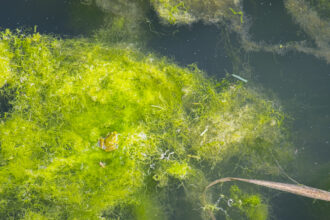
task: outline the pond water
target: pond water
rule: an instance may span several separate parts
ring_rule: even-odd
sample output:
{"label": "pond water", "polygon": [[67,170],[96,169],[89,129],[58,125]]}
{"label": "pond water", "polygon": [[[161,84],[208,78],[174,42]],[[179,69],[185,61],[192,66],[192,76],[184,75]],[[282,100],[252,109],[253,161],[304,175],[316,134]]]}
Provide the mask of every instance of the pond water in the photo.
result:
{"label": "pond water", "polygon": [[[294,160],[290,168],[284,172],[299,183],[330,191],[330,61],[322,57],[296,50],[292,50],[282,53],[260,50],[245,51],[239,42],[239,34],[232,32],[226,35],[227,25],[222,23],[209,23],[200,21],[187,25],[174,25],[164,24],[153,9],[149,9],[144,25],[147,37],[144,43],[145,49],[171,58],[182,67],[194,63],[211,78],[222,79],[230,73],[234,73],[248,80],[247,86],[257,88],[281,104],[282,110],[290,116],[290,134],[294,147]],[[73,38],[79,36],[88,36],[102,26],[107,12],[100,9],[88,1],[68,0],[11,0],[1,4],[0,9],[0,26],[2,30],[8,28],[12,30],[24,28],[31,29],[36,25],[39,32],[43,34],[52,34],[66,38]],[[250,40],[272,45],[284,45],[288,42],[307,40],[314,40],[295,21],[286,9],[283,0],[244,0],[242,6],[245,21],[249,26],[248,31]],[[259,189],[269,196],[270,212],[270,219],[287,220],[291,219],[310,220],[330,219],[330,203],[265,189]],[[200,219],[199,215],[190,210],[189,205],[185,205],[181,208],[186,209],[186,213],[171,217],[173,219]],[[183,192],[179,191],[175,202],[180,205],[180,196]],[[285,176],[277,180],[284,182],[291,182]],[[329,54],[330,47],[324,49]]]}

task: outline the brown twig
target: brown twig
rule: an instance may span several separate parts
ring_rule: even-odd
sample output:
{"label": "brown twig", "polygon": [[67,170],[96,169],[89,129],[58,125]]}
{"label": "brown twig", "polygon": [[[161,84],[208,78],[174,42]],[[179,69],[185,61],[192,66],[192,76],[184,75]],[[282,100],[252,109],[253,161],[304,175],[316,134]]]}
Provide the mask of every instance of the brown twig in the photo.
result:
{"label": "brown twig", "polygon": [[[249,179],[237,178],[231,177],[228,177],[224,178],[218,179],[212,182],[207,186],[205,187],[202,198],[204,205],[206,205],[207,204],[206,199],[206,193],[209,188],[219,183],[222,183],[230,181],[240,181],[254,184],[258,185],[291,193],[298,195],[307,197],[326,201],[330,201],[330,192],[310,187],[303,185],[298,185],[290,184],[275,182],[261,180]],[[215,216],[214,215],[211,210],[208,210],[210,216],[212,220],[216,220]]]}

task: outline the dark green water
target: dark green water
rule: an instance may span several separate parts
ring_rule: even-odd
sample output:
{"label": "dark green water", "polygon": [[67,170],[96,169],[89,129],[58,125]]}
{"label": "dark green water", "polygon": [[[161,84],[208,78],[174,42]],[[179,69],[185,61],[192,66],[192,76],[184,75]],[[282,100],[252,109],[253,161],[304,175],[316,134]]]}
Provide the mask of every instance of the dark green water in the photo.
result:
{"label": "dark green water", "polygon": [[[283,55],[267,52],[245,52],[240,50],[238,54],[243,62],[247,64],[251,70],[251,74],[247,76],[251,85],[263,88],[266,92],[279,98],[285,112],[292,116],[292,131],[295,148],[295,156],[294,167],[286,173],[299,182],[311,186],[329,190],[330,184],[330,65],[323,60],[300,52],[289,52]],[[209,75],[221,79],[228,72],[232,73],[235,69],[225,47],[225,40],[222,35],[221,26],[199,23],[188,26],[173,27],[161,25],[155,14],[150,11],[150,39],[147,44],[150,49],[163,55],[171,57],[181,65],[195,63]],[[67,37],[88,34],[102,25],[103,14],[99,9],[82,5],[79,1],[69,0],[39,0],[11,0],[1,4],[0,9],[0,27],[13,29],[20,28],[30,28],[37,24],[40,33],[50,33]],[[285,10],[282,1],[276,0],[259,1],[247,0],[244,4],[244,11],[250,18],[251,26],[249,32],[253,40],[276,44],[308,38]],[[272,218],[281,220],[302,219],[329,219],[330,213],[330,204],[328,203],[272,191],[266,191],[271,197],[269,202],[272,206],[271,214]],[[235,34],[232,38],[233,47],[237,46]],[[179,215],[176,219],[180,219]]]}

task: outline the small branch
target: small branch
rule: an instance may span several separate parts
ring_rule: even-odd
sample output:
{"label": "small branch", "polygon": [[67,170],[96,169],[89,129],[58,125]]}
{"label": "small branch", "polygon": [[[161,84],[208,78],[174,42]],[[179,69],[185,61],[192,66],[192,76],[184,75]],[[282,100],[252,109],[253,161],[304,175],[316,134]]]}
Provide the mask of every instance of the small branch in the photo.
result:
{"label": "small branch", "polygon": [[[238,181],[250,183],[257,185],[263,186],[274,189],[286,192],[292,193],[298,195],[320,200],[329,201],[330,203],[330,192],[327,191],[314,188],[303,185],[298,185],[290,184],[275,182],[261,180],[249,179],[237,178],[231,177],[228,177],[224,178],[218,179],[210,183],[209,185],[205,187],[202,198],[204,205],[206,205],[207,204],[206,199],[206,193],[208,189],[215,185],[219,183],[222,183],[230,181]],[[214,220],[216,219],[211,210],[208,210],[210,217]]]}

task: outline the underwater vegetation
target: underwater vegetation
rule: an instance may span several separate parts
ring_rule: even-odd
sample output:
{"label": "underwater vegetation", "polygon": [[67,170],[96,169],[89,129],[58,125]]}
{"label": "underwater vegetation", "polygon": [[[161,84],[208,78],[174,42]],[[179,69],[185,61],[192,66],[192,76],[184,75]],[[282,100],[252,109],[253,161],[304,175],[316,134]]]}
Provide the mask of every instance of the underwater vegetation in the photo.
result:
{"label": "underwater vegetation", "polygon": [[169,219],[181,210],[168,200],[174,188],[182,190],[185,196],[184,202],[198,210],[202,218],[209,219],[209,210],[220,215],[245,217],[251,219],[266,219],[268,214],[267,204],[260,194],[253,192],[249,194],[241,192],[239,188],[230,191],[227,204],[203,204],[201,199],[204,188],[215,175],[219,177],[229,169],[233,169],[238,160],[243,162],[235,173],[250,177],[257,174],[276,177],[279,173],[279,167],[273,162],[275,157],[281,164],[285,164],[291,159],[291,147],[284,122],[285,116],[277,105],[245,85],[224,80],[219,83],[209,79],[194,64],[183,69],[169,59],[152,54],[143,53],[130,44],[107,44],[87,38],[62,39],[37,33],[12,32],[8,30],[1,32],[0,45],[0,100],[5,100],[7,108],[1,109],[0,128],[0,219]]}
{"label": "underwater vegetation", "polygon": [[188,0],[150,0],[153,7],[161,19],[163,23],[167,24],[178,25],[189,25],[201,21],[207,24],[225,24],[231,29],[235,31],[239,31],[241,29],[244,22],[241,1],[239,0],[224,0],[220,1],[206,0],[202,1]]}
{"label": "underwater vegetation", "polygon": [[[270,188],[286,192],[292,193],[298,195],[307,197],[326,201],[330,201],[330,192],[314,188],[299,184],[294,184],[296,185],[291,184],[275,182],[261,180],[251,179],[236,178],[230,177],[226,177],[224,178],[218,179],[212,182],[208,185],[205,188],[203,196],[203,203],[207,205],[206,196],[207,190],[218,183],[222,183],[230,181],[239,181],[253,184]],[[251,196],[252,200],[254,200],[255,205],[252,209],[248,208],[247,210],[243,209],[247,214],[247,216],[250,216],[249,209],[254,213],[256,212],[259,214],[253,214],[254,219],[261,219],[267,217],[267,209],[264,205],[260,205],[260,199],[255,196]],[[234,199],[229,200],[232,207],[234,205],[238,205],[234,203],[235,200],[241,201],[238,203],[239,207],[246,205],[244,198],[242,201],[241,197],[237,199],[235,195],[231,195]],[[239,192],[241,195],[241,190],[235,185],[230,188],[231,193],[235,192]],[[211,218],[216,219],[211,210],[209,210]],[[217,203],[221,202],[219,199]],[[221,199],[225,196],[221,197]]]}
{"label": "underwater vegetation", "polygon": [[236,17],[236,11],[240,11],[240,1],[234,1],[230,0],[218,1],[207,0],[203,1],[183,0],[151,0],[152,5],[160,17],[165,23],[176,24],[190,24],[198,21],[202,21],[206,23],[217,23],[229,18],[230,17]]}
{"label": "underwater vegetation", "polygon": [[[323,17],[327,17],[327,19],[321,17],[319,13],[305,0],[285,0],[285,6],[288,11],[292,16],[295,21],[314,41],[315,47],[305,46],[297,46],[298,50],[303,52],[312,54],[316,56],[325,59],[329,64],[330,62],[330,19],[329,21],[330,15],[328,12],[326,16],[323,12]],[[322,7],[324,10],[328,10],[330,13],[329,7],[329,3],[319,1],[318,8]]]}
{"label": "underwater vegetation", "polygon": [[330,62],[329,48],[330,30],[330,21],[329,19],[330,5],[326,0],[317,1],[309,0],[284,0],[284,4],[285,8],[292,18],[311,39],[305,39],[301,41],[294,41],[277,44],[268,44],[264,42],[255,42],[250,35],[249,30],[251,25],[249,16],[244,13],[243,8],[243,1],[234,1],[230,0],[222,1],[212,1],[206,0],[202,1],[182,0],[151,0],[152,5],[159,16],[165,24],[180,25],[189,25],[201,21],[207,24],[215,24],[226,30],[239,36],[242,48],[246,51],[265,51],[280,54],[284,54],[289,51],[298,51],[303,53],[310,54],[323,59],[328,63]]}
{"label": "underwater vegetation", "polygon": [[326,19],[326,20],[330,21],[330,2],[326,0],[306,0],[314,10],[316,10],[319,15],[322,19]]}
{"label": "underwater vegetation", "polygon": [[[297,0],[284,0],[284,6],[287,12],[291,15],[293,22],[299,25],[302,30],[309,38],[298,41],[292,41],[279,44],[268,44],[264,42],[259,43],[252,40],[248,33],[244,31],[240,33],[243,48],[248,51],[263,51],[280,54],[284,54],[290,51],[296,51],[312,55],[318,58],[324,59],[328,64],[330,61],[329,45],[330,33],[330,28],[329,13],[323,13],[329,9],[329,4],[324,1],[317,1]],[[313,2],[315,6],[312,5],[308,2]]]}
{"label": "underwater vegetation", "polygon": [[143,43],[142,40],[147,38],[146,27],[146,15],[150,7],[148,0],[87,0],[83,3],[91,6],[98,7],[104,14],[104,19],[102,28],[98,29],[94,34],[95,39],[100,40],[104,42],[116,43],[121,42],[139,43]]}

